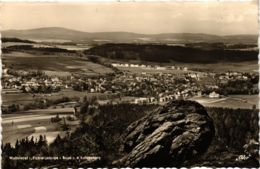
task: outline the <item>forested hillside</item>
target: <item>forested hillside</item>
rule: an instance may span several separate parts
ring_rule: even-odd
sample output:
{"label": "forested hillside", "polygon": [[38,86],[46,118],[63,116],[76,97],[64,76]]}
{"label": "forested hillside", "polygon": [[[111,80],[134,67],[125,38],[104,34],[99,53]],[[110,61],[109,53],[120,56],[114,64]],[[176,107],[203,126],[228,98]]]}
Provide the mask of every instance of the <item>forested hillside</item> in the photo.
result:
{"label": "forested hillside", "polygon": [[131,59],[136,60],[140,60],[156,62],[163,62],[176,61],[190,63],[206,63],[227,62],[236,62],[256,60],[258,55],[257,51],[248,51],[236,50],[220,49],[218,48],[210,50],[206,50],[197,48],[178,46],[159,45],[149,44],[144,45],[136,44],[106,44],[97,46],[85,51],[86,54],[97,55],[108,58],[113,59],[123,59],[127,60]]}

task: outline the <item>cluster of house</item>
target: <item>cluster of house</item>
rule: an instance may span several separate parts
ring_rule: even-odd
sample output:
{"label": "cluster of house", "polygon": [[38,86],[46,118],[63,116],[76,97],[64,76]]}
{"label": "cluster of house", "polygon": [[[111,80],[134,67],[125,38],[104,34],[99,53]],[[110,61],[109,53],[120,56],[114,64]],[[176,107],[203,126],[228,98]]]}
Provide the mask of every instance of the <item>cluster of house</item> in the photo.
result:
{"label": "cluster of house", "polygon": [[58,80],[60,79],[56,77],[52,78],[46,79],[38,79],[32,78],[21,85],[21,89],[22,88],[24,92],[30,92],[35,91],[44,92],[45,88],[47,89],[45,90],[50,90],[50,92],[58,91],[64,86],[62,82],[62,81]]}
{"label": "cluster of house", "polygon": [[[89,87],[86,87],[86,91],[89,92],[114,93],[118,93],[127,96],[131,96],[141,98],[137,100],[133,102],[148,102],[150,103],[156,101],[163,102],[168,100],[166,99],[183,97],[184,98],[195,94],[199,91],[199,87],[196,82],[196,78],[192,78],[189,76],[176,76],[172,74],[149,74],[145,75],[141,74],[137,75],[129,74],[122,75],[117,75],[112,78],[104,77],[100,78],[84,79],[78,79],[78,82],[74,82],[79,84],[79,81],[83,82]],[[141,99],[145,97],[147,99]]]}
{"label": "cluster of house", "polygon": [[162,95],[158,97],[145,97],[135,98],[132,103],[139,104],[145,104],[158,103],[162,103],[175,99],[180,99],[184,97],[186,97],[189,95],[182,95],[180,92],[176,92],[178,93],[167,95]]}
{"label": "cluster of house", "polygon": [[[46,87],[50,92],[55,91],[59,88],[66,88],[71,87],[75,84],[82,84],[82,88],[85,92],[96,93],[119,93],[123,95],[130,96],[139,97],[137,98],[148,97],[145,99],[136,100],[135,102],[152,102],[157,101],[162,102],[166,101],[171,98],[178,98],[182,97],[184,98],[188,97],[192,95],[197,95],[197,92],[200,91],[199,87],[196,82],[202,75],[195,73],[187,73],[184,75],[178,76],[168,73],[159,73],[157,74],[141,74],[137,75],[130,74],[116,75],[112,77],[104,76],[105,77],[87,78],[80,77],[78,78],[71,78],[71,80],[67,81],[62,80],[57,77],[49,77],[47,76],[26,78],[22,77],[9,76],[3,79],[2,84],[4,89],[19,89],[25,92],[36,92],[39,90],[45,90]],[[156,99],[152,98],[156,96]]]}
{"label": "cluster of house", "polygon": [[258,75],[255,73],[250,73],[234,72],[225,72],[227,73],[216,74],[216,78],[221,82],[219,83],[226,83],[230,80],[245,80],[245,81],[250,79],[253,78],[254,78]]}
{"label": "cluster of house", "polygon": [[[205,89],[209,92],[208,97],[212,98],[216,98],[221,96],[215,91],[219,91],[219,87],[217,82],[223,82],[236,79],[250,80],[251,78],[257,76],[254,74],[234,72],[220,73],[207,73],[190,71],[179,75],[169,73],[141,74],[130,74],[126,73],[122,74],[116,74],[112,76],[94,77],[91,78],[87,77],[83,77],[73,78],[74,76],[70,79],[66,81],[55,77],[42,76],[36,77],[30,77],[22,76],[22,77],[10,75],[8,76],[6,68],[4,67],[3,74],[6,75],[2,77],[2,85],[4,89],[17,89],[22,90],[25,92],[33,92],[39,89],[43,90],[46,88],[51,91],[51,92],[61,88],[69,88],[76,84],[81,88],[82,86],[82,91],[93,93],[117,93],[126,96],[132,96],[137,98],[132,102],[137,103],[143,103],[164,102],[174,98],[174,99],[185,98],[193,96],[201,96]],[[173,66],[169,67],[154,66],[141,64],[135,64],[113,63],[112,66],[119,67],[123,67],[163,69],[167,69],[169,68],[174,69],[189,70],[185,67],[177,67]],[[211,78],[217,81],[213,84],[203,84],[197,82],[205,77],[213,77]]]}
{"label": "cluster of house", "polygon": [[56,89],[64,87],[64,83],[57,77],[47,77],[47,76],[39,78],[33,78],[35,77],[29,78],[30,77],[26,78],[13,76],[9,76],[7,77],[3,77],[2,80],[2,85],[3,89],[15,89],[22,90],[25,92],[37,91],[40,87],[42,91],[45,88],[47,88],[52,91],[55,91]]}
{"label": "cluster of house", "polygon": [[171,69],[175,70],[179,70],[188,71],[188,68],[187,67],[173,66],[164,66],[154,65],[138,64],[121,63],[112,63],[111,65],[114,67],[123,67],[138,68],[149,69],[164,70]]}

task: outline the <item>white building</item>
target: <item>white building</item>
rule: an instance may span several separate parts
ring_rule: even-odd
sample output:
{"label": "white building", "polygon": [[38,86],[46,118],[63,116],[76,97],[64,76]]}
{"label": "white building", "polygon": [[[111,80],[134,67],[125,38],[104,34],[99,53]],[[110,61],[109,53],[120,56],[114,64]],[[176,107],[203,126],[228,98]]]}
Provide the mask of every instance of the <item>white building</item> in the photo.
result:
{"label": "white building", "polygon": [[142,103],[148,103],[149,99],[150,98],[136,98],[134,101],[135,104]]}
{"label": "white building", "polygon": [[219,98],[220,95],[214,91],[209,94],[209,98]]}
{"label": "white building", "polygon": [[155,68],[158,70],[166,70],[166,67],[161,67],[159,66]]}

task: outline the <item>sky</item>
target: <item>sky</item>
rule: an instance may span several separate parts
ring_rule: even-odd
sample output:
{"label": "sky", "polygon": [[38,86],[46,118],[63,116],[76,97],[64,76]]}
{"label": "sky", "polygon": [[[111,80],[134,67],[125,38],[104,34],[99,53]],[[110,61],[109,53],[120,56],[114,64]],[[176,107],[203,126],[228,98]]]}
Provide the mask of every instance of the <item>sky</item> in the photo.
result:
{"label": "sky", "polygon": [[2,3],[0,8],[1,26],[2,30],[13,29],[29,29],[43,27],[63,27],[88,32],[112,32],[119,31],[141,33],[151,34],[164,33],[200,33],[224,35],[235,34],[258,34],[258,12],[257,1],[247,2],[160,2],[142,2],[134,3],[128,2],[118,3],[120,2],[100,3],[39,3]]}

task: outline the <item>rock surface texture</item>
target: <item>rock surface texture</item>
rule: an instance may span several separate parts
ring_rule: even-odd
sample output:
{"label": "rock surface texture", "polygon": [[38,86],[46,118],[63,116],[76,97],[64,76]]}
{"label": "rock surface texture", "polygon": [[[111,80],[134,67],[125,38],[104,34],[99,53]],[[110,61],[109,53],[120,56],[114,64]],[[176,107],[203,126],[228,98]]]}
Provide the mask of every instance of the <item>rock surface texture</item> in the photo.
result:
{"label": "rock surface texture", "polygon": [[168,103],[165,105],[152,112],[143,118],[133,123],[128,127],[124,136],[123,137],[124,143],[122,147],[122,151],[125,155],[115,163],[121,166],[140,167],[180,167],[185,161],[193,159],[197,157],[202,153],[206,151],[212,140],[215,134],[213,122],[202,105],[193,101],[176,100]]}

